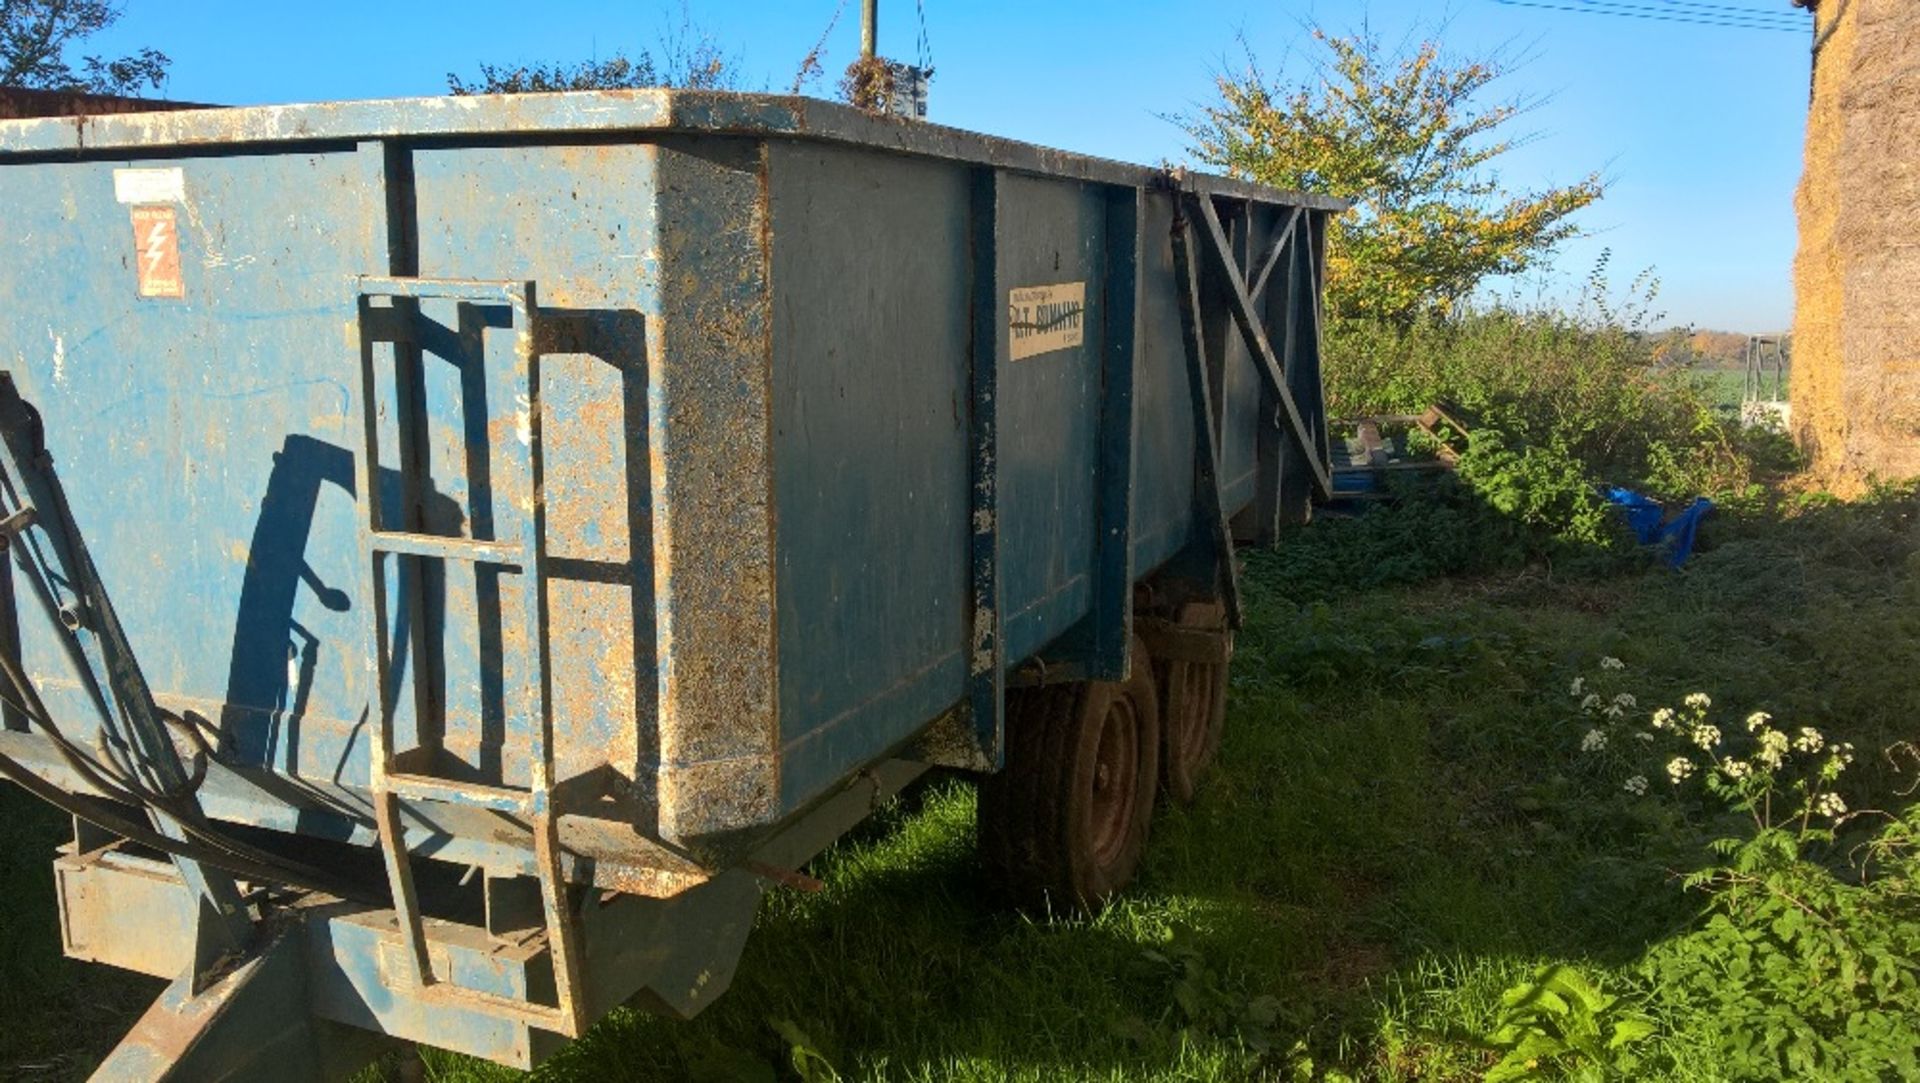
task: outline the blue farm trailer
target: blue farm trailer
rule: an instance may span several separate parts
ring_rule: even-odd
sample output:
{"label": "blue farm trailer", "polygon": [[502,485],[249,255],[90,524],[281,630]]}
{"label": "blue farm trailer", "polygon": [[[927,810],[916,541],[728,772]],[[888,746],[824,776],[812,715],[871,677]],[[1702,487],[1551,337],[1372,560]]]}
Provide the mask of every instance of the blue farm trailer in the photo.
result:
{"label": "blue farm trailer", "polygon": [[1218,178],[1129,166],[796,98],[660,90],[341,103],[0,122],[0,546],[0,774],[74,816],[55,864],[67,954],[173,979],[97,1079],[338,1079],[397,1041],[431,1044],[527,1068],[624,1002],[690,1016],[726,989],[763,889],[809,883],[799,867],[931,764],[979,772],[983,864],[1013,899],[1091,906],[1129,880],[1158,794],[1186,800],[1220,740],[1230,637],[1239,620],[1234,545],[1270,542],[1329,487],[1318,355],[1325,226],[1342,203]]}

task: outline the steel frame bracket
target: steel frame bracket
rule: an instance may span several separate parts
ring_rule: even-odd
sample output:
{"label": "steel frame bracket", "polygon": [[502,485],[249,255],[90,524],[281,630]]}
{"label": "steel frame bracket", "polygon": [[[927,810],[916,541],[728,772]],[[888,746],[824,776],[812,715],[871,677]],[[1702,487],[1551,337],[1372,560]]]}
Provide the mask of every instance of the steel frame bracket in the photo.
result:
{"label": "steel frame bracket", "polygon": [[[1234,551],[1235,533],[1226,513],[1221,468],[1220,404],[1215,387],[1225,383],[1209,362],[1206,319],[1219,313],[1202,296],[1201,271],[1214,272],[1209,296],[1223,297],[1227,313],[1262,379],[1263,406],[1271,406],[1276,427],[1285,433],[1280,472],[1270,480],[1276,490],[1253,510],[1252,539],[1271,541],[1274,526],[1285,514],[1286,494],[1297,482],[1292,465],[1303,467],[1312,496],[1327,500],[1332,494],[1331,458],[1325,422],[1318,405],[1318,354],[1321,323],[1318,287],[1322,272],[1315,242],[1320,223],[1304,208],[1296,208],[1257,260],[1250,287],[1208,188],[1188,177],[1177,176],[1172,183],[1175,205],[1172,240],[1175,274],[1196,435],[1195,511],[1204,527],[1204,537],[1196,537],[1162,576],[1173,580],[1191,579],[1190,591],[1216,591],[1226,610],[1229,629],[1241,627],[1243,616]],[[1292,284],[1287,325],[1287,369],[1273,350],[1255,296],[1262,296],[1283,258],[1304,263],[1304,296],[1298,274],[1286,276]],[[1312,391],[1314,409],[1302,411],[1295,390]]]}
{"label": "steel frame bracket", "polygon": [[[1229,311],[1285,421],[1288,430],[1309,470],[1315,492],[1322,499],[1332,498],[1331,464],[1326,450],[1324,424],[1317,433],[1303,416],[1256,311],[1245,279],[1235,259],[1210,194],[1203,188],[1190,188],[1185,201],[1197,211],[1210,243],[1205,248],[1217,270],[1226,278]],[[1262,286],[1283,245],[1275,247],[1256,280]],[[1317,342],[1320,331],[1317,303],[1312,309],[1312,335]],[[1290,222],[1286,232],[1290,237],[1294,228]]]}
{"label": "steel frame bracket", "polygon": [[999,317],[999,292],[1003,275],[998,244],[1001,173],[983,166],[970,173],[969,250],[971,267],[968,402],[968,582],[965,698],[960,706],[934,720],[910,741],[903,754],[919,762],[978,772],[998,771],[1004,764],[1005,694],[1005,626],[1000,578],[999,419],[999,375],[1005,329]]}
{"label": "steel frame bracket", "polygon": [[1175,275],[1190,395],[1194,414],[1195,465],[1194,496],[1195,509],[1205,532],[1204,558],[1211,563],[1209,586],[1219,592],[1231,629],[1241,626],[1242,612],[1232,533],[1226,516],[1219,467],[1219,430],[1207,358],[1198,269],[1193,252],[1192,225],[1182,204],[1177,202],[1172,234]]}
{"label": "steel frame bracket", "polygon": [[1099,415],[1094,474],[1093,594],[1088,613],[1037,656],[1029,659],[1008,677],[1009,687],[1025,687],[1069,681],[1128,679],[1132,660],[1134,571],[1132,523],[1135,476],[1134,386],[1146,282],[1141,272],[1147,193],[1136,188],[1110,189],[1105,203],[1105,287],[1099,307],[1101,337],[1096,358],[1099,368]]}

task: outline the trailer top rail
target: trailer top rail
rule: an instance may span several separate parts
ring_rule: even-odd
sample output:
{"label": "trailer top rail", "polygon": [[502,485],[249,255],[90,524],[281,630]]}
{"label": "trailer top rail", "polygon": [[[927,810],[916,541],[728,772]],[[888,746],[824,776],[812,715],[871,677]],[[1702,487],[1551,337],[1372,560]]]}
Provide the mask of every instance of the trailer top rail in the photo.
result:
{"label": "trailer top rail", "polygon": [[[804,97],[658,88],[631,90],[392,99],[217,108],[0,121],[0,156],[72,155],[115,150],[162,151],[244,143],[279,144],[354,142],[386,138],[430,139],[565,133],[587,138],[653,130],[703,133],[777,135],[880,147],[899,152],[1104,183],[1134,185],[1150,183],[1161,170],[940,125],[873,115],[852,107]],[[1214,195],[1274,201],[1320,210],[1343,211],[1350,203],[1334,197],[1289,191],[1225,177],[1204,176],[1204,187]]]}

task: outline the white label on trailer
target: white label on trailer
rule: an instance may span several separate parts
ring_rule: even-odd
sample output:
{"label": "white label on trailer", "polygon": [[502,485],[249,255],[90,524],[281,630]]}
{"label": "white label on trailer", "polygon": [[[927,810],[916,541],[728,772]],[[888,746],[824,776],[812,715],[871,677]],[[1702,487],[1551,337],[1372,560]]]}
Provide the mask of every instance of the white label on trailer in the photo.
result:
{"label": "white label on trailer", "polygon": [[1017,288],[1009,291],[1009,335],[1011,359],[1018,360],[1082,345],[1084,338],[1086,282],[1078,281],[1053,285]]}
{"label": "white label on trailer", "polygon": [[114,170],[114,186],[117,203],[129,205],[149,205],[184,203],[184,176],[181,168],[128,168]]}

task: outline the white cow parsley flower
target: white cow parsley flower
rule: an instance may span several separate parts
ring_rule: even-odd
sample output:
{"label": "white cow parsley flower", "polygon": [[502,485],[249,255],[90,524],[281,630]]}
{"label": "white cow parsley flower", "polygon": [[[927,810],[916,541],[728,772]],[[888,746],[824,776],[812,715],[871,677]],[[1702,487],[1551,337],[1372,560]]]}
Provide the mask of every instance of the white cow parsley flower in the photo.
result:
{"label": "white cow parsley flower", "polygon": [[1758,750],[1755,755],[1755,762],[1771,770],[1778,770],[1782,765],[1789,747],[1789,740],[1784,732],[1768,729],[1759,734]]}

